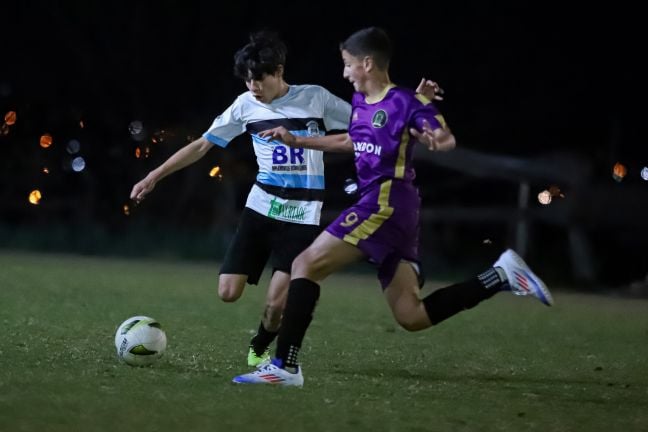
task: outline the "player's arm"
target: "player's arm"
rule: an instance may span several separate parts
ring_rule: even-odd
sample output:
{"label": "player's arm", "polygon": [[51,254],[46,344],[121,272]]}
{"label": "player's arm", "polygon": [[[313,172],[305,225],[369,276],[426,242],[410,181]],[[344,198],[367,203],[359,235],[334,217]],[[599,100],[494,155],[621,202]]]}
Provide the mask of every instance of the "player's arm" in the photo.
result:
{"label": "player's arm", "polygon": [[454,149],[456,146],[456,141],[454,136],[448,128],[440,127],[433,129],[427,120],[423,120],[423,124],[420,131],[411,127],[410,132],[418,141],[427,146],[430,151],[448,151]]}
{"label": "player's arm", "polygon": [[353,152],[353,145],[348,133],[337,134],[325,136],[311,137],[296,136],[291,134],[285,127],[282,126],[260,132],[259,136],[264,139],[273,139],[278,140],[291,147],[300,148],[304,148],[329,152]]}
{"label": "player's arm", "polygon": [[149,193],[153,190],[158,181],[172,173],[192,164],[204,156],[213,146],[206,138],[201,137],[182,148],[172,155],[162,164],[158,167],[150,172],[146,177],[133,186],[130,196],[130,198],[138,202],[142,200]]}

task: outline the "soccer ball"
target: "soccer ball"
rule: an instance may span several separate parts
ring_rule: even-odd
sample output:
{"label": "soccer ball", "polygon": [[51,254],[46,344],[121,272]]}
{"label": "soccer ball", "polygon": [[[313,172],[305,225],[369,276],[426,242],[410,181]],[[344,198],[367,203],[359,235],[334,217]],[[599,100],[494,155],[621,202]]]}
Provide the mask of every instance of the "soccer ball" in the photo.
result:
{"label": "soccer ball", "polygon": [[152,318],[145,316],[134,316],[124,321],[118,328],[115,335],[115,344],[117,351],[118,358],[128,364],[134,366],[143,366],[151,364],[161,356],[166,348],[167,342],[166,335],[159,322]]}

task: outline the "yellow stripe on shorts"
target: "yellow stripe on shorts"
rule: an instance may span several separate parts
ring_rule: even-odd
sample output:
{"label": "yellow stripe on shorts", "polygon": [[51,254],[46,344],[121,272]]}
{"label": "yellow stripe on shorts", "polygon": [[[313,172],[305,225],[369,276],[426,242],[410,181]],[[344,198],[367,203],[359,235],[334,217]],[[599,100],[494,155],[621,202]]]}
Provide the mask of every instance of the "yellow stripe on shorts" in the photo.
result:
{"label": "yellow stripe on shorts", "polygon": [[389,180],[382,183],[380,187],[380,191],[378,199],[379,208],[378,212],[372,214],[352,231],[343,238],[344,241],[353,245],[357,245],[360,240],[365,240],[377,230],[386,221],[390,218],[393,213],[393,207],[388,206],[392,180]]}

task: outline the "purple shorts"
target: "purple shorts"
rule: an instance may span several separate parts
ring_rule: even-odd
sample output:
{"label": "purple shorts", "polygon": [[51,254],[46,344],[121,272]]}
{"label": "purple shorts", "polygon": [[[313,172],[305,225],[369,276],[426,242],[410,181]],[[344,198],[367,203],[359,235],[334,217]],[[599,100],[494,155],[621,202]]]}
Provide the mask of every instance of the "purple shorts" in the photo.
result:
{"label": "purple shorts", "polygon": [[341,213],[325,230],[331,234],[359,248],[378,268],[378,277],[384,290],[391,282],[399,264],[403,260],[419,263],[418,255],[420,199],[417,188],[411,183],[398,180],[386,180],[367,191],[364,191],[358,202]]}

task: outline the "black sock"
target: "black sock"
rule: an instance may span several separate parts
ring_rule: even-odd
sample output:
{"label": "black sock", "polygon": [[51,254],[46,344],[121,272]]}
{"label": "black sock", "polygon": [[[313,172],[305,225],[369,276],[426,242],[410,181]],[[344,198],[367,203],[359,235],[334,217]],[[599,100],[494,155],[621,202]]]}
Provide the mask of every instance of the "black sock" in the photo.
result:
{"label": "black sock", "polygon": [[291,280],[285,308],[283,313],[282,322],[277,343],[276,358],[281,361],[283,367],[296,368],[298,364],[297,357],[303,341],[306,331],[312,320],[314,310],[320,295],[320,288],[318,284],[310,280],[303,278]]}
{"label": "black sock", "polygon": [[491,297],[500,291],[503,283],[494,268],[492,268],[473,279],[444,288],[435,291],[423,299],[424,306],[429,317],[433,325],[437,324],[450,317],[464,310],[472,308],[482,301]]}
{"label": "black sock", "polygon": [[263,324],[262,320],[256,335],[252,339],[249,346],[253,349],[257,356],[261,356],[266,350],[275,338],[279,332],[271,332],[266,329]]}

